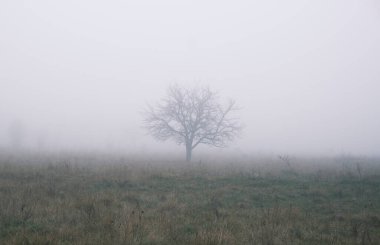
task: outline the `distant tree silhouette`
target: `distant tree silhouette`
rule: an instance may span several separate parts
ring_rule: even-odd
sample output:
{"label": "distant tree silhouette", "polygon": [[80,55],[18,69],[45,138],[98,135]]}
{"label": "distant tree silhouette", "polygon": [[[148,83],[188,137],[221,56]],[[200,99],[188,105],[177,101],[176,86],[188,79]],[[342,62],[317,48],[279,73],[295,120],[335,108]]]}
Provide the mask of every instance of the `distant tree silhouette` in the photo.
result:
{"label": "distant tree silhouette", "polygon": [[8,129],[8,133],[9,137],[10,145],[11,146],[13,150],[19,150],[23,145],[25,139],[26,133],[25,127],[23,123],[19,120],[14,120],[10,125]]}
{"label": "distant tree silhouette", "polygon": [[147,130],[154,138],[164,141],[170,139],[174,140],[178,144],[186,146],[186,160],[190,161],[192,157],[192,152],[198,145],[203,144],[219,147],[225,147],[227,142],[231,141],[238,135],[242,128],[238,119],[232,118],[230,114],[237,109],[234,101],[230,100],[225,107],[219,102],[217,93],[212,91],[208,88],[187,88],[173,85],[168,88],[166,97],[159,103],[155,106],[149,106],[144,114],[144,123]]}

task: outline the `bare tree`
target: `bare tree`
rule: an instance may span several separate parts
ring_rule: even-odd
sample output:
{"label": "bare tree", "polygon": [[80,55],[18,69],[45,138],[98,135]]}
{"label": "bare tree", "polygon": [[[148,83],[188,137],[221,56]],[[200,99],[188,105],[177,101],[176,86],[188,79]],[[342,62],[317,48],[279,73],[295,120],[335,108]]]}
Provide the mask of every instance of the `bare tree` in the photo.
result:
{"label": "bare tree", "polygon": [[25,126],[24,125],[22,121],[18,120],[14,120],[10,125],[8,129],[8,133],[10,142],[10,146],[14,149],[12,150],[20,150],[22,147],[25,140],[26,132]]}
{"label": "bare tree", "polygon": [[230,100],[226,106],[219,103],[217,94],[208,88],[186,88],[173,85],[168,88],[166,97],[154,107],[149,105],[144,114],[145,120],[145,126],[150,134],[157,139],[164,141],[170,139],[181,145],[185,145],[186,149],[186,160],[190,162],[192,155],[192,151],[200,144],[204,144],[219,147],[225,147],[227,142],[232,140],[237,136],[241,129],[238,119],[231,117],[230,113],[238,109],[237,108],[234,101]]}

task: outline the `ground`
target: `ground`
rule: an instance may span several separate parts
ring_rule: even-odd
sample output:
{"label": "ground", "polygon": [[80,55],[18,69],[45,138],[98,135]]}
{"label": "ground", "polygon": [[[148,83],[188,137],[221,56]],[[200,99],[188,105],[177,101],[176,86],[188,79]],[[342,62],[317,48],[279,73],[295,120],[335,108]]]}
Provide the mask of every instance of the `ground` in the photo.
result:
{"label": "ground", "polygon": [[284,162],[278,157],[247,158],[234,160],[234,158],[197,161],[190,163],[175,160],[131,158],[119,156],[93,156],[89,154],[69,154],[55,155],[31,154],[15,155],[2,153],[0,160],[0,244],[380,244],[380,163],[378,159],[346,157],[336,158],[294,158]]}

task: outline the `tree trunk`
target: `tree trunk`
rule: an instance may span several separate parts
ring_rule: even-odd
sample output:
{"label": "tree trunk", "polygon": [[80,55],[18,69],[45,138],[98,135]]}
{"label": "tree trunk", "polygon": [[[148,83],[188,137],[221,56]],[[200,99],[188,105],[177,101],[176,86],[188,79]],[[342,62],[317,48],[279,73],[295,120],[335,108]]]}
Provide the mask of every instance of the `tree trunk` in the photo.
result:
{"label": "tree trunk", "polygon": [[192,149],[191,145],[188,145],[187,143],[186,148],[186,161],[189,162],[191,161],[192,155]]}

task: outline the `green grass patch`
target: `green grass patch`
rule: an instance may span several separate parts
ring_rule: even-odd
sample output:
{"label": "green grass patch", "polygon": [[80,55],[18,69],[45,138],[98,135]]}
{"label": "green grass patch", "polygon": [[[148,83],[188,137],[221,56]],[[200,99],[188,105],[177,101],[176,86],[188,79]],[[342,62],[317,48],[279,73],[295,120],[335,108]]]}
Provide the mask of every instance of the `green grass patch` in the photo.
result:
{"label": "green grass patch", "polygon": [[0,181],[0,244],[380,244],[380,173],[379,168],[372,167],[369,175],[352,176],[339,171],[339,165],[335,169],[319,166],[314,170],[304,171],[302,166],[290,170],[279,163],[278,167],[268,167],[265,174],[258,175],[251,169],[258,169],[255,165],[236,165],[236,171],[230,171],[231,165],[226,166],[215,164],[196,166],[165,164],[155,166],[124,163],[109,166],[93,164],[72,166],[66,160],[64,165],[53,165],[48,162],[37,165],[19,165],[15,159],[14,165],[1,166]]}

